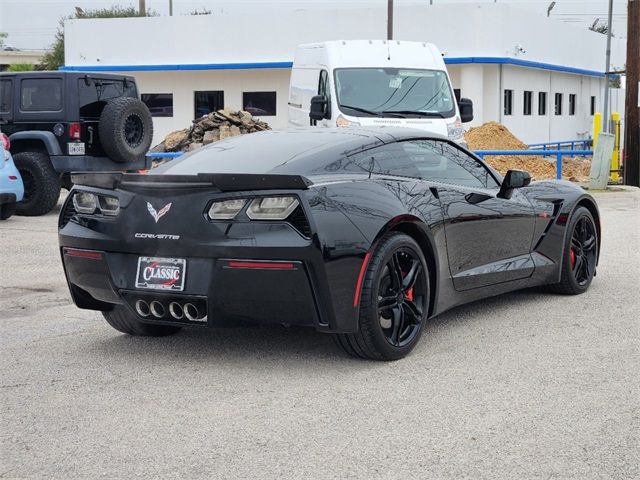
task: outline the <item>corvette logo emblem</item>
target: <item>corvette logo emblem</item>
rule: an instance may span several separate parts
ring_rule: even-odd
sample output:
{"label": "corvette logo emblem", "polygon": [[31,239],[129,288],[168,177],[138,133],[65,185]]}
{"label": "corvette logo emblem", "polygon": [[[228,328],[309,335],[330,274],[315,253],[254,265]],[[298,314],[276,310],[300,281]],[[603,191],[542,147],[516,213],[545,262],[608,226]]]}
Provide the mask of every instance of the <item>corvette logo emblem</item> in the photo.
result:
{"label": "corvette logo emblem", "polygon": [[156,211],[154,207],[150,204],[152,203],[147,202],[147,208],[150,214],[154,219],[157,224],[160,219],[160,218],[166,214],[170,209],[172,205],[172,203],[168,204],[158,211]]}

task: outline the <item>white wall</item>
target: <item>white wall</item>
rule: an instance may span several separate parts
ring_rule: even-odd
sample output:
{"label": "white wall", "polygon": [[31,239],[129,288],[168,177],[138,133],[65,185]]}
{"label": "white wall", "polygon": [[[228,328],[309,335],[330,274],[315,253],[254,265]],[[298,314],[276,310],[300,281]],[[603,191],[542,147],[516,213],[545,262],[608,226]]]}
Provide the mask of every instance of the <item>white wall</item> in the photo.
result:
{"label": "white wall", "polygon": [[290,69],[259,69],[250,71],[244,70],[211,70],[207,71],[131,72],[136,78],[140,93],[173,93],[174,117],[154,117],[154,136],[153,145],[159,143],[168,132],[188,127],[194,118],[194,91],[220,90],[224,91],[225,106],[237,110],[242,109],[242,92],[276,91],[276,117],[267,116],[259,118],[267,122],[274,128],[282,128],[286,126],[287,120],[287,100]]}
{"label": "white wall", "polygon": [[[113,19],[78,19],[65,21],[65,64],[74,66],[195,64],[281,61],[291,61],[296,46],[301,43],[338,39],[386,38],[386,2],[379,1],[367,8],[345,9],[303,9],[272,8],[267,1],[265,7],[241,14]],[[531,13],[506,4],[439,4],[431,6],[426,2],[421,6],[396,6],[394,18],[394,38],[401,40],[416,40],[433,42],[449,57],[484,56],[510,57],[600,71],[604,70],[605,36],[588,30],[581,26],[574,26]],[[612,39],[612,65],[624,65],[625,45],[619,39]],[[516,52],[516,44],[523,46],[526,52]]]}

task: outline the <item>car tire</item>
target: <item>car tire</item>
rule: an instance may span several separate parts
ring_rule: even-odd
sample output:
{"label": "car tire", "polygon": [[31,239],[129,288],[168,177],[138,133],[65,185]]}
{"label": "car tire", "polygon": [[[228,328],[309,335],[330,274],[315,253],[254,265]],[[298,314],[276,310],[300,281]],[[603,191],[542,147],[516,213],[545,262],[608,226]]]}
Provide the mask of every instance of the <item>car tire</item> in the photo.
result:
{"label": "car tire", "polygon": [[13,156],[14,162],[20,173],[24,184],[24,196],[22,201],[17,203],[16,214],[24,216],[36,216],[43,215],[50,212],[57,204],[61,190],[59,174],[55,171],[47,154],[39,152],[19,152]]}
{"label": "car tire", "polygon": [[[382,238],[371,254],[363,279],[359,305],[359,319],[358,332],[351,334],[336,334],[336,340],[339,346],[350,355],[366,359],[390,361],[403,358],[415,347],[421,335],[428,313],[430,298],[430,288],[428,267],[423,253],[419,245],[408,235],[397,232],[392,232]],[[399,273],[393,276],[393,270]]]}
{"label": "car tire", "polygon": [[8,219],[15,213],[17,204],[16,202],[10,202],[12,203],[8,203],[0,204],[0,220],[6,220]]}
{"label": "car tire", "polygon": [[151,145],[153,134],[153,126],[152,117],[146,105],[136,98],[128,97],[119,97],[109,101],[102,111],[99,122],[99,136],[102,147],[106,153],[114,162],[127,163],[139,160],[146,155]]}
{"label": "car tire", "polygon": [[552,292],[570,295],[582,294],[588,289],[595,275],[597,259],[599,250],[599,241],[597,228],[591,212],[586,207],[578,207],[571,216],[563,248],[563,253],[560,283],[548,286]]}
{"label": "car tire", "polygon": [[105,319],[110,326],[119,331],[126,334],[140,336],[152,336],[156,337],[172,335],[181,330],[181,327],[162,325],[150,324],[139,321],[133,313],[125,306],[116,305],[113,310],[101,312]]}

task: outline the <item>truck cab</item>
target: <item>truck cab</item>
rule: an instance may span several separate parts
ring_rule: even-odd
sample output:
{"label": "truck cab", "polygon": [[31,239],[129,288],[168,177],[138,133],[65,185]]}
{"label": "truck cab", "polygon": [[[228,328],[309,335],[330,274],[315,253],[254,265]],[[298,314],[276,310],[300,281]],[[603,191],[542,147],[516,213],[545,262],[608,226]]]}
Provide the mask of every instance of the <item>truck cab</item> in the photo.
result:
{"label": "truck cab", "polygon": [[473,106],[471,100],[465,99],[456,100],[442,56],[436,46],[430,43],[380,40],[350,40],[346,41],[332,41],[301,45],[297,48],[291,75],[288,104],[289,126],[321,126],[325,127],[374,126],[406,126],[445,136],[464,145],[464,130],[462,124],[473,120]]}

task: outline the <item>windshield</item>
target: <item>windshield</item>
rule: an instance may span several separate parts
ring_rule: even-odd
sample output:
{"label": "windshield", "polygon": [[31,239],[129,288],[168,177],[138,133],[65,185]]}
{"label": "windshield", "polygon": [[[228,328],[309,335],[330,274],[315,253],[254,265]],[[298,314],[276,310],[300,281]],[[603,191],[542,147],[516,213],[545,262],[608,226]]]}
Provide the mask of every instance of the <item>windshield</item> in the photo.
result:
{"label": "windshield", "polygon": [[452,93],[446,73],[442,71],[415,69],[381,68],[347,68],[334,70],[335,80],[338,103],[342,112],[354,116],[382,116],[386,114],[393,116],[418,116],[446,118],[455,115],[455,106]]}

